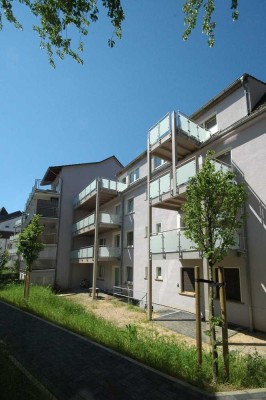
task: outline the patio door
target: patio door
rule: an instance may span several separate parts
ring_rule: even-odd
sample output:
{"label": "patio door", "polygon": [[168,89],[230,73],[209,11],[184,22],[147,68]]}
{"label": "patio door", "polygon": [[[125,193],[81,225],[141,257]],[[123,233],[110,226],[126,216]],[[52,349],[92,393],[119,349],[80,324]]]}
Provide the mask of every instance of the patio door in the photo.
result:
{"label": "patio door", "polygon": [[113,272],[114,279],[114,286],[120,286],[120,268],[118,267],[114,267],[114,271],[113,269],[114,273]]}

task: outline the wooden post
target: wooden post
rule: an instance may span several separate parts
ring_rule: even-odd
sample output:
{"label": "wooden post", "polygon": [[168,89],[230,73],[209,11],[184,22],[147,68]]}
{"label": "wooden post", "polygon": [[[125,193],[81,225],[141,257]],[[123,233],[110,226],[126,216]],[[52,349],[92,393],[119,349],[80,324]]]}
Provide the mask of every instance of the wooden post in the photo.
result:
{"label": "wooden post", "polygon": [[196,343],[198,355],[198,363],[200,367],[202,364],[202,341],[201,324],[201,320],[200,299],[200,284],[198,280],[199,280],[199,266],[195,266],[194,270],[195,284],[195,296],[196,316]]}
{"label": "wooden post", "polygon": [[222,346],[223,350],[224,370],[227,381],[229,378],[229,357],[228,336],[228,325],[227,321],[226,304],[226,299],[224,275],[224,271],[223,267],[218,267],[218,281],[221,285],[219,289],[220,305],[221,314],[222,322]]}

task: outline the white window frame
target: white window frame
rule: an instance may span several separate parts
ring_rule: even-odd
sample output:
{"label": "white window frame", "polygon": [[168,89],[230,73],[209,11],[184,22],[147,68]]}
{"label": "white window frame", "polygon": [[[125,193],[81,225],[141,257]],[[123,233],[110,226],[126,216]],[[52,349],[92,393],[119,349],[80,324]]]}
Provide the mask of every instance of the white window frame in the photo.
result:
{"label": "white window frame", "polygon": [[[214,114],[213,114],[206,119],[203,124],[205,129],[210,131],[213,134],[218,132],[218,126],[217,117],[217,113],[216,113]],[[209,128],[206,126],[209,122],[213,120],[215,117],[216,124],[212,126],[210,127],[212,128]]]}
{"label": "white window frame", "polygon": [[[126,233],[126,247],[129,248],[133,248],[134,246],[134,231],[132,230],[128,231]],[[131,232],[133,236],[133,241],[132,245],[130,244],[128,244],[128,236]]]}
{"label": "white window frame", "polygon": [[113,241],[114,247],[117,247],[116,238],[117,237],[119,236],[120,239],[119,240],[120,244],[119,249],[121,246],[121,234],[119,231],[118,233],[114,233],[113,236]]}
{"label": "white window frame", "polygon": [[[153,169],[155,170],[159,168],[166,163],[166,160],[163,159],[157,156],[154,156],[153,161]],[[156,162],[157,159],[160,162]]]}
{"label": "white window frame", "polygon": [[[103,238],[99,238],[99,246],[104,247],[106,247],[106,237],[101,237]],[[102,242],[104,244],[101,244],[101,240]]]}
{"label": "white window frame", "polygon": [[156,233],[158,234],[162,233],[162,224],[160,223],[156,223]]}
{"label": "white window frame", "polygon": [[[129,214],[135,213],[134,212],[134,197],[132,197],[128,199],[127,202],[127,206],[126,213]],[[132,209],[129,209],[129,205],[132,201]]]}
{"label": "white window frame", "polygon": [[136,168],[130,172],[128,176],[129,178],[129,184],[132,184],[139,179],[140,174],[140,170],[138,166],[137,168]]}

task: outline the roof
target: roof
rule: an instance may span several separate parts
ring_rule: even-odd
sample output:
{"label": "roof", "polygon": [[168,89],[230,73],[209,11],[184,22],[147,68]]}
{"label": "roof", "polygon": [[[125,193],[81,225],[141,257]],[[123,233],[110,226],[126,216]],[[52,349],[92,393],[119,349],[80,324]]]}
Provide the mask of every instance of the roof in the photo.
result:
{"label": "roof", "polygon": [[9,220],[13,219],[17,217],[19,217],[23,214],[22,213],[21,211],[17,211],[9,214],[1,215],[0,216],[0,222]]}
{"label": "roof", "polygon": [[54,181],[62,169],[63,168],[68,167],[88,165],[93,165],[102,163],[113,158],[113,159],[121,165],[121,169],[123,166],[116,156],[113,155],[103,160],[97,162],[93,162],[74,164],[69,164],[58,166],[49,166],[44,176],[41,181],[40,185],[43,186],[50,184]]}
{"label": "roof", "polygon": [[7,210],[3,207],[1,208],[0,209],[0,217],[3,216],[8,215],[8,214]]}
{"label": "roof", "polygon": [[253,111],[256,111],[265,107],[266,105],[266,93],[265,93],[258,102],[255,106]]}
{"label": "roof", "polygon": [[189,118],[193,120],[198,118],[202,115],[201,114],[205,113],[208,108],[212,107],[237,89],[241,87],[243,82],[245,81],[249,78],[251,78],[265,85],[266,87],[266,83],[262,81],[247,73],[244,73],[236,80],[223,90],[201,107],[197,110],[191,114]]}

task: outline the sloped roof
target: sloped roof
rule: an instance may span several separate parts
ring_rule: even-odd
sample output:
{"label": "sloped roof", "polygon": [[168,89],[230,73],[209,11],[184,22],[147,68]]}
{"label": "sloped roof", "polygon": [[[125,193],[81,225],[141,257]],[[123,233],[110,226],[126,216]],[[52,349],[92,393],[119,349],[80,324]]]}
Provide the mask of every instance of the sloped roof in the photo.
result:
{"label": "sloped roof", "polygon": [[116,156],[113,155],[103,160],[95,162],[82,163],[76,164],[69,164],[58,166],[49,166],[45,174],[40,183],[42,186],[50,184],[53,182],[62,169],[62,168],[67,167],[79,166],[86,165],[93,165],[102,163],[108,160],[113,158],[115,161],[121,165],[121,168],[124,168],[123,167],[122,163],[118,160]]}
{"label": "sloped roof", "polygon": [[21,211],[17,211],[9,214],[8,213],[4,215],[0,215],[0,222],[9,220],[13,219],[22,215],[22,212]]}

